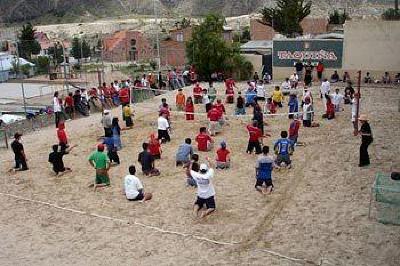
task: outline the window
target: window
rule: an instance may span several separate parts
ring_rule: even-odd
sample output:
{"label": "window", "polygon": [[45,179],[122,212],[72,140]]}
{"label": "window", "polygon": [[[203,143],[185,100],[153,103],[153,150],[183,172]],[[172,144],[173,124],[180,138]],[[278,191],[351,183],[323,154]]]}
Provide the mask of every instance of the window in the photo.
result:
{"label": "window", "polygon": [[183,42],[184,40],[183,36],[183,32],[178,32],[176,36],[178,42]]}

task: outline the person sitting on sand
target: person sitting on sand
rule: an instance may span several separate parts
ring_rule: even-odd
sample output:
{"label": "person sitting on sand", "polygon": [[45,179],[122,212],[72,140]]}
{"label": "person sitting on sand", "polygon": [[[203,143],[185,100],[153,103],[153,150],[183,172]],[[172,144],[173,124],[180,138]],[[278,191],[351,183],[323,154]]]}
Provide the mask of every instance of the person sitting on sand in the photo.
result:
{"label": "person sitting on sand", "polygon": [[261,130],[257,127],[258,123],[256,120],[253,120],[252,124],[251,125],[247,125],[247,128],[249,136],[248,144],[246,152],[249,154],[251,154],[255,148],[255,154],[260,154],[261,152],[261,144],[263,135]]}
{"label": "person sitting on sand", "polygon": [[94,189],[95,191],[97,187],[102,187],[109,186],[110,184],[110,180],[108,172],[110,168],[110,163],[109,159],[105,153],[104,152],[105,146],[102,144],[98,144],[97,149],[97,151],[93,152],[90,156],[88,160],[90,164],[96,171],[96,176],[94,185]]}
{"label": "person sitting on sand", "polygon": [[60,145],[57,145],[57,144],[52,146],[52,150],[54,151],[49,154],[48,162],[52,164],[53,168],[53,170],[56,176],[59,176],[67,172],[72,172],[71,168],[65,167],[64,164],[63,160],[63,156],[69,153],[75,146],[72,146],[68,148],[64,148]]}
{"label": "person sitting on sand", "polygon": [[[200,212],[200,218],[203,218],[215,211],[216,207],[214,196],[215,196],[215,190],[213,185],[212,180],[214,176],[214,170],[206,164],[202,163],[198,172],[192,170],[191,175],[197,184],[197,198],[194,204],[193,212],[195,217],[199,217]],[[206,210],[201,212],[204,205],[206,205]]]}
{"label": "person sitting on sand", "polygon": [[179,145],[178,150],[176,154],[176,166],[184,166],[190,163],[190,158],[193,154],[193,148],[191,144],[191,142],[192,142],[190,138],[186,138],[185,141],[185,143]]}
{"label": "person sitting on sand", "polygon": [[391,78],[389,73],[388,72],[384,72],[384,75],[382,77],[382,83],[385,84],[390,84],[391,82]]}
{"label": "person sitting on sand", "polygon": [[217,150],[216,155],[216,169],[225,169],[230,168],[230,152],[227,148],[226,146],[227,146],[225,141],[222,141],[220,144],[221,147]]}
{"label": "person sitting on sand", "polygon": [[[274,164],[274,160],[273,159],[269,154],[269,146],[264,146],[262,149],[262,153],[258,158],[257,160],[255,170],[256,168],[256,182],[255,186],[256,190],[264,195],[270,194],[273,191],[272,174]],[[265,187],[263,186],[264,184],[265,182]]]}
{"label": "person sitting on sand", "polygon": [[364,78],[364,83],[372,83],[373,81],[373,77],[370,76],[370,72],[367,72],[365,77]]}
{"label": "person sitting on sand", "polygon": [[288,135],[288,131],[281,131],[281,138],[276,141],[274,145],[274,149],[276,154],[277,154],[276,162],[277,166],[285,166],[289,168],[291,168],[291,164],[290,155],[293,153],[294,149],[294,144],[291,140],[287,139]]}
{"label": "person sitting on sand", "polygon": [[152,199],[152,193],[146,192],[144,192],[144,189],[142,183],[139,178],[135,176],[136,172],[136,170],[135,166],[131,165],[128,170],[129,170],[129,175],[125,176],[124,181],[123,193],[129,201],[140,201],[144,202]]}
{"label": "person sitting on sand", "polygon": [[142,146],[143,150],[138,156],[138,161],[141,165],[143,174],[147,176],[156,176],[160,175],[160,171],[159,170],[155,168],[155,163],[154,165],[155,160],[154,158],[149,151],[149,144],[147,143],[143,143]]}
{"label": "person sitting on sand", "polygon": [[211,150],[213,147],[213,139],[207,134],[207,130],[206,127],[201,127],[198,134],[195,139],[198,144],[198,151],[202,151],[204,152],[211,151]]}
{"label": "person sitting on sand", "polygon": [[340,78],[338,72],[335,70],[333,74],[332,74],[330,79],[331,83],[336,83],[340,81]]}

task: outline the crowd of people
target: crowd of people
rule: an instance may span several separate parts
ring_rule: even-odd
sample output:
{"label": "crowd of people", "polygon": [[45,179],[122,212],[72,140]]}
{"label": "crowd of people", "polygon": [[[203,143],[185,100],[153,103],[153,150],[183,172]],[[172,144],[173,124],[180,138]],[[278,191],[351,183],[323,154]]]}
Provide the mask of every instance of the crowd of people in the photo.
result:
{"label": "crowd of people", "polygon": [[[199,116],[207,117],[208,125],[200,127],[197,135],[185,138],[177,148],[175,162],[176,167],[182,167],[186,185],[197,188],[197,196],[193,210],[195,217],[204,217],[216,210],[215,191],[212,181],[216,173],[213,169],[224,170],[232,168],[232,155],[226,139],[215,145],[215,136],[222,135],[230,117],[244,118],[250,116],[252,121],[244,127],[248,135],[247,155],[255,153],[258,157],[255,161],[255,189],[263,195],[271,193],[274,188],[272,176],[273,169],[292,168],[292,155],[300,144],[298,140],[300,127],[315,127],[320,126],[314,121],[315,111],[313,106],[315,99],[311,92],[307,66],[305,68],[305,76],[297,61],[295,67],[296,71],[279,86],[275,86],[269,95],[267,89],[271,81],[270,77],[259,79],[258,73],[254,73],[253,80],[248,81],[243,95],[233,78],[223,78],[225,93],[220,95],[211,80],[204,89],[199,82],[195,82],[191,91],[186,95],[179,80],[171,81],[176,89],[175,108],[171,107],[163,97],[158,108],[157,134],[152,133],[147,141],[142,144],[142,151],[138,155],[138,161],[144,176],[159,176],[163,170],[156,168],[156,160],[162,160],[162,146],[171,144],[171,112],[182,113],[188,122]],[[68,154],[76,145],[70,145],[65,128],[65,121],[73,118],[78,105],[85,105],[89,111],[91,98],[97,96],[104,108],[101,121],[104,132],[101,143],[97,144],[97,148],[88,158],[89,164],[95,169],[94,180],[90,185],[96,189],[110,185],[109,169],[114,165],[120,165],[119,152],[124,146],[121,140],[121,132],[133,128],[133,114],[129,92],[131,87],[140,85],[135,81],[124,80],[120,82],[115,81],[108,85],[86,93],[84,89],[76,90],[75,94],[69,95],[62,101],[57,91],[54,95],[54,109],[57,131],[58,144],[53,145],[48,160],[56,176],[72,171],[70,167],[64,167],[63,156]],[[357,94],[352,87],[349,78],[343,96],[338,87],[332,94],[330,83],[323,75],[323,67],[317,65],[318,76],[321,80],[320,95],[324,110],[322,118],[335,119],[335,113],[343,111],[342,104],[352,104],[352,120],[357,120],[353,109],[359,103]],[[130,165],[124,179],[123,192],[128,201],[146,201],[152,199],[153,193],[145,192],[142,182],[136,175],[136,165]],[[263,143],[263,139],[271,136],[265,128],[268,124],[264,117],[281,114],[289,118],[288,129],[282,131],[272,147],[275,156],[271,155],[271,148]],[[359,167],[369,165],[368,147],[373,141],[371,128],[366,117],[362,115],[358,119],[362,124],[359,134],[362,138]],[[15,170],[28,171],[27,160],[21,140],[22,134],[16,133],[11,146],[15,154]],[[118,117],[113,117],[110,109],[122,104],[122,117],[126,125],[121,128]],[[144,76],[140,86],[151,88],[152,80],[148,85],[149,77]],[[201,162],[199,154],[214,152],[215,159],[205,155],[205,161]],[[234,114],[227,114],[226,105],[234,105]],[[285,101],[284,90],[289,90],[289,99]],[[194,77],[189,71],[189,77],[192,81]],[[278,111],[287,108],[287,112]],[[173,72],[171,78],[175,79]]]}

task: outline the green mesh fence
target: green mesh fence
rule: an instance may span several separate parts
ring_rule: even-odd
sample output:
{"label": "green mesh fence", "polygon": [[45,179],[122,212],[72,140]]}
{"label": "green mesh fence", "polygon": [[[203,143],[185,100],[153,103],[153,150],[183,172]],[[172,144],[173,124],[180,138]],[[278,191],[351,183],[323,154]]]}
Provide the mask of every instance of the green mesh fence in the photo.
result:
{"label": "green mesh fence", "polygon": [[135,89],[131,90],[132,95],[132,99],[133,103],[139,103],[154,97],[158,95],[160,95],[161,90],[160,92],[159,90],[155,91],[147,89]]}
{"label": "green mesh fence", "polygon": [[372,191],[375,199],[377,210],[377,218],[379,222],[386,224],[391,224],[400,225],[400,181],[392,180],[389,174],[377,173],[376,177]]}

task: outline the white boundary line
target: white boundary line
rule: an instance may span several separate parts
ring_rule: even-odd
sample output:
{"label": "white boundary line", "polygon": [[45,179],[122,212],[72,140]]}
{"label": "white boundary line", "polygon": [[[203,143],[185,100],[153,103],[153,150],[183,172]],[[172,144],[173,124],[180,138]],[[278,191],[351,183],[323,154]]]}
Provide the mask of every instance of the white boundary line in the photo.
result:
{"label": "white boundary line", "polygon": [[[123,224],[131,225],[132,224],[156,231],[161,233],[177,235],[183,237],[189,237],[193,238],[197,240],[219,245],[227,246],[231,246],[236,245],[241,243],[239,242],[230,242],[218,241],[204,237],[186,233],[176,232],[178,231],[165,230],[161,228],[134,221],[133,223],[129,222],[128,220],[101,215],[95,213],[91,213],[70,208],[62,207],[56,204],[27,198],[7,193],[0,192],[0,196],[1,195],[16,199],[24,201],[43,205],[55,208],[61,210],[78,214],[83,215],[87,215],[93,217],[122,223]],[[283,255],[277,252],[265,249],[257,249],[258,251],[262,251],[278,257],[292,261],[298,262],[309,263],[316,265],[318,265],[311,261],[303,259],[295,258]]]}

